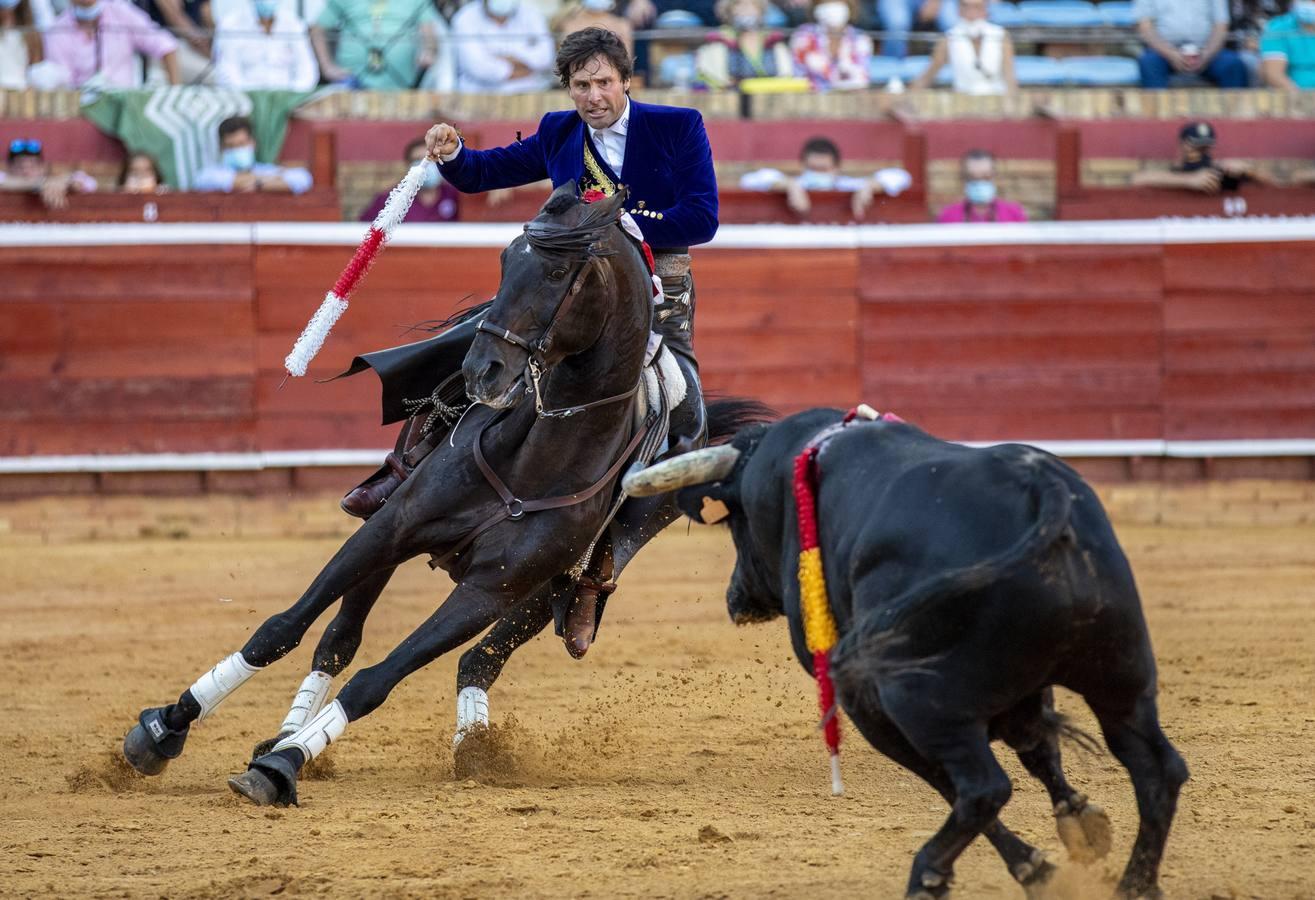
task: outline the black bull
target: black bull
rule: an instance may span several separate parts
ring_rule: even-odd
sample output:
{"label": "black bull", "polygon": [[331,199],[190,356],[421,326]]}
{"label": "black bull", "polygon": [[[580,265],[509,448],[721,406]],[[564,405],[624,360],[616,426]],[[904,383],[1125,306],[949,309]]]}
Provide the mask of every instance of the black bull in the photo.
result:
{"label": "black bull", "polygon": [[[928,781],[953,807],[948,820],[916,855],[908,888],[910,896],[940,897],[947,893],[954,861],[977,835],[986,834],[1018,881],[1031,888],[1054,873],[1044,857],[1001,825],[996,817],[1011,795],[1011,783],[990,749],[992,739],[1003,740],[1049,792],[1069,854],[1081,860],[1108,851],[1108,827],[1102,813],[1066,784],[1056,734],[1069,729],[1053,711],[1050,686],[1061,685],[1081,695],[1096,715],[1108,746],[1132,777],[1140,818],[1140,829],[1119,888],[1127,896],[1152,895],[1186,765],[1161,731],[1156,711],[1156,665],[1132,572],[1096,495],[1069,466],[1036,448],[1013,444],[977,449],[942,441],[899,422],[854,422],[825,444],[819,459],[818,517],[825,576],[841,639],[831,655],[840,703],[859,731],[878,750]],[[814,410],[739,433],[731,448],[711,448],[685,457],[702,459],[679,477],[681,509],[698,521],[725,507],[738,558],[726,598],[737,623],[786,615],[796,656],[812,672],[800,615],[797,567],[799,544],[792,487],[792,461],[812,437],[841,418],[837,410]]]}

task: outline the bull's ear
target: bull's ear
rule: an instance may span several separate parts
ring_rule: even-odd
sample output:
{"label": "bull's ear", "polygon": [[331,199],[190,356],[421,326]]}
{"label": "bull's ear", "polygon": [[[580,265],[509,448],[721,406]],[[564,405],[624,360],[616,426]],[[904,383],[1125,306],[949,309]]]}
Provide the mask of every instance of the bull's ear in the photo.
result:
{"label": "bull's ear", "polygon": [[722,523],[731,516],[731,505],[729,501],[727,485],[720,483],[705,483],[684,488],[677,493],[677,505],[685,515],[694,521],[707,525]]}

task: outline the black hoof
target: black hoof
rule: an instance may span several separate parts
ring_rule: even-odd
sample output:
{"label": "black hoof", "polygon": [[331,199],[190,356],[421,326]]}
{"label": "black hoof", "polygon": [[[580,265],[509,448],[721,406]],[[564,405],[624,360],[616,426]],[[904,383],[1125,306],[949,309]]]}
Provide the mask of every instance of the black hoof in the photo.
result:
{"label": "black hoof", "polygon": [[259,806],[266,806],[275,805],[279,798],[279,789],[273,780],[258,769],[250,769],[241,775],[231,776],[228,780],[229,787],[236,793],[240,794]]}
{"label": "black hoof", "polygon": [[123,746],[123,756],[133,769],[143,775],[152,776],[162,773],[169,763],[169,758],[161,753],[153,740],[142,725],[137,724],[125,736]]}

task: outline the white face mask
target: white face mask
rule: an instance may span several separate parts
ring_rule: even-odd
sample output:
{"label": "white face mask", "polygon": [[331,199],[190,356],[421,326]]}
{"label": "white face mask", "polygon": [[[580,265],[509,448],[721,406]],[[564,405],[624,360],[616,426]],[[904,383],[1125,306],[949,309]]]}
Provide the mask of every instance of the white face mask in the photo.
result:
{"label": "white face mask", "polygon": [[581,0],[584,9],[596,12],[606,12],[610,11],[614,8],[615,4],[614,0]]}
{"label": "white face mask", "polygon": [[516,12],[519,6],[519,0],[485,0],[486,8],[487,12],[492,16],[500,18],[508,18]]}
{"label": "white face mask", "polygon": [[850,9],[848,4],[842,0],[829,0],[816,6],[813,13],[815,21],[822,26],[831,30],[841,30],[850,22]]}

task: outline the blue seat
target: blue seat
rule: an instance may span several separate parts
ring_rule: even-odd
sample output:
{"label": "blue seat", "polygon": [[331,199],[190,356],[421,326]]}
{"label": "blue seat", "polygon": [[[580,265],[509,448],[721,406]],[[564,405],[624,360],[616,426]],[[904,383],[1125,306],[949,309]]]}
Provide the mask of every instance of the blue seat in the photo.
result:
{"label": "blue seat", "polygon": [[903,81],[902,64],[903,60],[893,57],[876,55],[870,58],[869,67],[869,73],[873,86],[883,86],[893,78],[899,76]]}
{"label": "blue seat", "polygon": [[1132,3],[1125,0],[1108,0],[1108,2],[1099,3],[1097,9],[1106,25],[1118,27],[1130,27],[1135,26],[1137,21]]}
{"label": "blue seat", "polygon": [[1137,61],[1126,57],[1100,56],[1075,56],[1058,61],[1064,73],[1066,83],[1078,86],[1134,86],[1140,84],[1140,73]]}
{"label": "blue seat", "polygon": [[1007,28],[1023,24],[1022,14],[1017,6],[1010,2],[994,2],[990,4],[988,17],[991,22]]}
{"label": "blue seat", "polygon": [[694,54],[689,53],[671,55],[662,59],[659,69],[659,81],[664,84],[685,87],[693,83],[697,72]]}
{"label": "blue seat", "polygon": [[1020,55],[1015,57],[1015,73],[1019,85],[1059,85],[1065,83],[1065,74],[1058,60],[1050,57]]}
{"label": "blue seat", "polygon": [[906,56],[901,62],[900,69],[900,75],[902,79],[907,82],[911,82],[922,74],[926,69],[930,63],[930,56],[924,55]]}
{"label": "blue seat", "polygon": [[763,25],[769,28],[785,28],[789,26],[789,20],[787,16],[780,8],[773,4],[769,3],[766,8],[763,18]]}
{"label": "blue seat", "polygon": [[697,14],[686,10],[675,9],[662,12],[653,23],[655,28],[696,28],[703,27],[703,22]]}
{"label": "blue seat", "polygon": [[1095,5],[1085,0],[1023,0],[1018,6],[1022,25],[1049,27],[1092,27],[1104,24],[1104,20]]}

